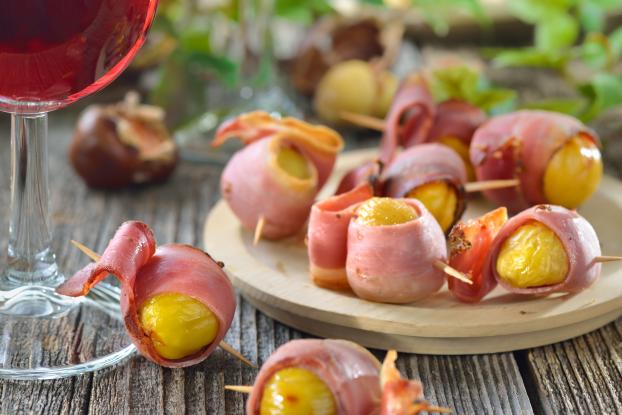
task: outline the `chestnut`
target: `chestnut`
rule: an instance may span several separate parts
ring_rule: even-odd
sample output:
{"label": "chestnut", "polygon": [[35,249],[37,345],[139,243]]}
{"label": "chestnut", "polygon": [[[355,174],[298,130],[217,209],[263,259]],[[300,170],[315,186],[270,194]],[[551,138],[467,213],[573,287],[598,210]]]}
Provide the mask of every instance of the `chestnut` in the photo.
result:
{"label": "chestnut", "polygon": [[112,105],[92,105],[86,108],[79,118],[69,150],[69,158],[76,172],[84,179],[88,186],[95,188],[110,189],[120,188],[133,184],[162,182],[168,178],[174,170],[178,159],[177,147],[164,123],[164,111],[158,107],[139,104],[136,94],[130,93],[123,102]]}

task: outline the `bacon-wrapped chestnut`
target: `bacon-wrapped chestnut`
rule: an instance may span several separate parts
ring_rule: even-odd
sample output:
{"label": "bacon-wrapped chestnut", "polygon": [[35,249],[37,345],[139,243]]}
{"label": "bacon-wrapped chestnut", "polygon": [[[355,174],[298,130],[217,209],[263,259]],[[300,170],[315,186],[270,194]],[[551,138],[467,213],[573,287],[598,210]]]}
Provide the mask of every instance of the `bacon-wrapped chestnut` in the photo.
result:
{"label": "bacon-wrapped chestnut", "polygon": [[351,221],[348,231],[348,240],[346,270],[350,287],[361,298],[377,302],[394,303],[409,303],[428,296],[438,291],[445,282],[445,274],[434,266],[439,261],[446,262],[447,252],[445,237],[437,222],[420,201],[414,199],[371,198],[356,209],[356,218]]}
{"label": "bacon-wrapped chestnut", "polygon": [[559,206],[549,205],[538,205],[520,213],[512,218],[502,227],[491,246],[484,270],[484,279],[494,278],[502,286],[512,292],[522,294],[548,294],[556,292],[576,293],[582,291],[594,283],[601,273],[601,263],[597,261],[601,254],[601,250],[596,232],[588,221],[576,212]]}
{"label": "bacon-wrapped chestnut", "polygon": [[489,250],[497,234],[501,228],[508,220],[507,209],[503,207],[494,210],[478,218],[464,222],[460,221],[452,229],[448,237],[449,259],[449,265],[469,277],[471,285],[452,277],[448,279],[448,289],[458,299],[465,302],[477,302],[496,287],[498,281],[489,273],[485,273],[484,268]]}
{"label": "bacon-wrapped chestnut", "polygon": [[313,126],[292,118],[277,119],[264,112],[255,112],[242,115],[222,125],[216,135],[213,145],[219,145],[231,137],[238,137],[247,145],[231,158],[221,177],[221,189],[223,197],[244,226],[252,231],[261,220],[265,220],[261,236],[271,239],[278,239],[293,235],[301,229],[307,219],[316,194],[325,183],[333,168],[337,153],[341,151],[343,144],[341,137],[334,130],[321,126]]}
{"label": "bacon-wrapped chestnut", "polygon": [[395,366],[397,354],[394,350],[389,351],[382,366],[374,356],[358,344],[349,341],[329,339],[302,339],[291,341],[278,348],[263,365],[251,389],[246,408],[247,415],[299,415],[303,414],[324,415],[418,415],[422,412],[451,412],[446,408],[433,406],[423,400],[423,388],[420,382],[403,378]]}
{"label": "bacon-wrapped chestnut", "polygon": [[379,379],[380,363],[370,352],[355,343],[339,340],[300,339],[291,341],[277,349],[263,365],[255,381],[246,409],[247,415],[282,414],[323,414],[327,415],[346,414],[370,414],[377,413],[381,395]]}
{"label": "bacon-wrapped chestnut", "polygon": [[444,232],[448,232],[451,227],[462,215],[466,207],[464,185],[467,180],[467,175],[463,161],[456,153],[444,145],[432,143],[415,146],[407,149],[398,155],[395,159],[384,171],[381,177],[382,186],[384,195],[395,198],[415,198],[421,201],[440,224]]}
{"label": "bacon-wrapped chestnut", "polygon": [[224,337],[231,323],[236,305],[235,296],[232,286],[222,268],[222,264],[216,263],[207,253],[188,245],[170,244],[157,247],[153,234],[144,222],[125,222],[117,231],[98,262],[89,264],[56,289],[58,293],[74,297],[85,295],[109,274],[116,276],[121,283],[121,310],[127,331],[136,347],[142,355],[156,363],[168,367],[186,367],[197,363],[208,357]]}
{"label": "bacon-wrapped chestnut", "polygon": [[372,186],[366,183],[349,192],[315,203],[312,208],[308,226],[307,243],[310,266],[310,274],[314,283],[319,286],[332,289],[349,289],[346,272],[347,244],[348,227],[358,205],[373,196]]}
{"label": "bacon-wrapped chestnut", "polygon": [[595,191],[600,181],[603,169],[598,136],[575,118],[557,113],[542,111],[520,111],[493,118],[477,130],[473,138],[470,150],[471,161],[475,169],[478,180],[505,179],[519,178],[520,187],[485,191],[486,198],[494,202],[507,207],[509,211],[514,213],[533,205],[549,203],[564,206],[571,209],[580,205]]}

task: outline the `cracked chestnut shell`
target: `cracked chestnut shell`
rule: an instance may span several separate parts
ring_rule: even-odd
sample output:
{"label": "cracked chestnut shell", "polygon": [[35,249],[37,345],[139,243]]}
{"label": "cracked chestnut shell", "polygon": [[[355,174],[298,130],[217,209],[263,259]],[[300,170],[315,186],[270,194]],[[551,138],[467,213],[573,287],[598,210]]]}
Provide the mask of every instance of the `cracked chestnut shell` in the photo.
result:
{"label": "cracked chestnut shell", "polygon": [[164,125],[164,112],[158,107],[142,105],[126,100],[126,102],[109,106],[91,105],[80,115],[69,151],[70,161],[76,171],[91,188],[112,189],[125,187],[132,184],[153,183],[165,181],[174,171],[178,158],[177,146]]}

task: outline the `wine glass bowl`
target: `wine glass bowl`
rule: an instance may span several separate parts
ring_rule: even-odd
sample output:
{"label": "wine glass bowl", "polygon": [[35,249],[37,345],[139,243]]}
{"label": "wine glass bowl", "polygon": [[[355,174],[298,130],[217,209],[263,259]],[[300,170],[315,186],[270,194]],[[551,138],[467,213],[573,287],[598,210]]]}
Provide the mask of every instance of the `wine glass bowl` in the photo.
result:
{"label": "wine glass bowl", "polygon": [[7,0],[0,3],[0,111],[15,113],[35,113],[46,112],[63,107],[108,85],[127,67],[142,45],[155,13],[157,2],[153,0]]}
{"label": "wine glass bowl", "polygon": [[11,209],[7,264],[0,276],[0,378],[25,379],[48,379],[69,376],[99,369],[120,362],[135,350],[124,330],[119,308],[119,289],[113,285],[101,284],[86,298],[77,300],[56,294],[55,289],[64,280],[51,247],[47,167],[47,112],[64,107],[108,85],[127,67],[142,45],[155,14],[158,0],[5,0],[0,3],[0,111],[10,113],[12,118],[11,151]]}

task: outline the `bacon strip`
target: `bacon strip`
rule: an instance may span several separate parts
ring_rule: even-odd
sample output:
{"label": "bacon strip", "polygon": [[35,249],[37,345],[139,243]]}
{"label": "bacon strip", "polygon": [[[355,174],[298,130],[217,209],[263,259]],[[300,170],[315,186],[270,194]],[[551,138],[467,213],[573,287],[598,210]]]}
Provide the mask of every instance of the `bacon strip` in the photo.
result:
{"label": "bacon strip", "polygon": [[134,278],[140,268],[145,265],[154,254],[156,249],[156,241],[152,231],[146,224],[136,221],[129,221],[122,224],[118,229],[105,250],[99,261],[88,265],[55,289],[59,294],[73,297],[84,296],[96,285],[110,274],[115,275],[123,285],[134,283]]}
{"label": "bacon strip", "polygon": [[433,143],[428,143],[415,146],[405,150],[399,154],[383,173],[381,177],[382,187],[386,196],[396,198],[406,197],[412,190],[423,185],[436,182],[444,182],[453,188],[457,196],[457,204],[454,217],[454,224],[462,215],[466,207],[466,197],[464,186],[467,180],[467,175],[464,163],[457,153],[444,145]]}
{"label": "bacon strip", "polygon": [[599,145],[599,138],[595,133],[573,117],[552,112],[540,111],[520,111],[492,118],[475,132],[470,149],[471,162],[475,168],[478,180],[520,179],[520,187],[484,191],[485,197],[498,204],[506,206],[510,212],[514,213],[536,204],[547,203],[543,190],[543,178],[547,165],[556,151],[577,135],[583,135]]}
{"label": "bacon strip", "polygon": [[333,169],[337,154],[342,150],[344,145],[341,136],[335,131],[322,125],[313,125],[291,117],[278,118],[262,111],[256,111],[241,115],[222,124],[218,130],[211,146],[218,147],[229,139],[236,137],[247,145],[257,141],[277,135],[285,138],[304,154],[316,167],[318,174],[318,183],[320,188],[324,185]]}
{"label": "bacon strip", "polygon": [[472,284],[468,284],[453,278],[448,278],[448,287],[450,292],[461,301],[473,303],[478,302],[486,295],[496,287],[497,283],[496,279],[488,273],[484,273],[484,268],[491,245],[502,226],[508,221],[507,209],[503,207],[494,210],[476,219],[457,223],[452,229],[448,237],[449,253],[449,265],[455,269],[469,276]]}
{"label": "bacon strip", "polygon": [[254,142],[235,154],[225,168],[221,176],[221,194],[244,227],[251,231],[255,229],[260,218],[265,220],[262,237],[269,239],[279,239],[296,234],[304,226],[319,188],[317,170],[310,165],[311,177],[303,180],[292,177],[278,167],[276,157],[279,147],[288,142],[284,136],[278,136]]}
{"label": "bacon strip", "polygon": [[393,160],[399,145],[407,147],[425,142],[433,124],[436,111],[435,105],[424,78],[418,74],[413,74],[401,85],[396,94],[386,119],[385,131],[380,146],[380,160],[386,165]]}
{"label": "bacon strip", "polygon": [[400,153],[390,165],[386,168],[381,177],[386,196],[397,198],[405,196],[414,189],[428,183],[444,181],[455,188],[459,194],[464,193],[463,185],[468,180],[464,163],[457,153],[444,145],[433,143],[428,143],[409,148]]}
{"label": "bacon strip", "polygon": [[350,287],[359,297],[372,301],[388,303],[409,303],[428,296],[438,291],[444,283],[445,277],[443,272],[434,267],[434,262],[440,260],[446,263],[447,249],[444,234],[436,220],[417,199],[401,199],[416,209],[419,217],[403,224],[386,226],[368,226],[352,220],[349,225],[346,270]]}
{"label": "bacon strip", "polygon": [[258,374],[247,403],[246,410],[247,415],[258,415],[260,411],[260,405],[266,383],[278,371],[286,368],[297,367],[311,371],[321,379],[332,392],[337,409],[337,414],[377,414],[381,397],[379,377],[380,364],[376,358],[365,349],[355,343],[339,340],[302,339],[291,341],[278,348],[264,364]]}
{"label": "bacon strip", "polygon": [[[492,244],[484,272],[488,274],[484,278],[495,278],[501,286],[512,292],[522,294],[547,294],[559,292],[577,293],[592,285],[598,278],[601,272],[601,264],[594,260],[602,254],[597,234],[589,222],[575,211],[552,205],[538,205],[524,211],[510,219],[502,228]],[[569,270],[566,279],[560,283],[548,286],[523,288],[519,288],[512,286],[499,277],[496,270],[497,259],[503,243],[508,238],[521,226],[533,221],[542,223],[555,233],[564,246],[569,262]]]}
{"label": "bacon strip", "polygon": [[348,192],[363,184],[368,183],[373,187],[375,191],[374,193],[381,194],[381,192],[379,180],[382,169],[382,163],[378,160],[371,160],[358,167],[354,168],[346,173],[340,182],[335,193],[337,195]]}
{"label": "bacon strip", "polygon": [[468,148],[474,133],[487,119],[486,113],[479,108],[467,102],[458,100],[447,100],[438,104],[434,123],[427,136],[426,142],[436,142],[440,139],[446,137],[454,137],[460,139]]}
{"label": "bacon strip", "polygon": [[423,386],[420,382],[402,378],[395,364],[397,358],[397,354],[395,350],[389,350],[381,367],[381,388],[382,392],[381,411],[381,415],[416,415],[427,409],[429,405],[423,401]]}
{"label": "bacon strip", "polygon": [[349,288],[345,269],[347,253],[347,244],[348,226],[357,206],[362,202],[372,197],[373,193],[371,185],[364,183],[350,192],[329,198],[313,205],[311,212],[308,229],[307,241],[310,266],[310,272],[313,282],[319,286],[332,289],[345,289]]}
{"label": "bacon strip", "polygon": [[[143,222],[125,222],[117,231],[99,261],[89,264],[56,289],[59,294],[71,296],[82,296],[109,274],[114,275],[121,283],[121,310],[126,328],[130,337],[140,353],[157,364],[168,367],[186,367],[197,363],[207,358],[224,337],[231,324],[236,305],[235,294],[232,286],[220,265],[204,252],[188,245],[172,244],[156,247],[152,231]],[[154,296],[165,292],[184,294],[194,298],[206,305],[219,321],[219,330],[215,339],[207,347],[193,355],[177,360],[164,359],[156,352],[148,333],[144,332],[139,321],[138,310],[145,301]]]}

